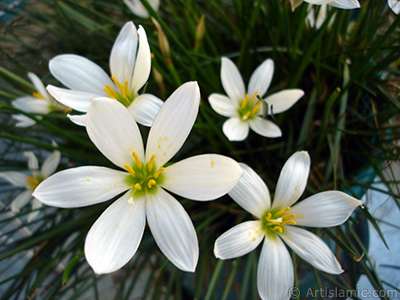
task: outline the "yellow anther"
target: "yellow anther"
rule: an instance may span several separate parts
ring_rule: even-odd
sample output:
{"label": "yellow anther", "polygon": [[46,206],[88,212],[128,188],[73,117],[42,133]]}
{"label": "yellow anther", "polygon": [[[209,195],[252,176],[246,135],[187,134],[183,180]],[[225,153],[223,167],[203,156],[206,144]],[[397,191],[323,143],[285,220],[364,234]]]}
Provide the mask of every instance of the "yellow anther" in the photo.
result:
{"label": "yellow anther", "polygon": [[267,213],[266,220],[269,221],[272,216],[272,214],[271,213]]}
{"label": "yellow anther", "polygon": [[281,221],[275,220],[274,221],[270,221],[270,224],[273,225],[281,225]]}
{"label": "yellow anther", "polygon": [[156,171],[154,175],[154,179],[155,177],[157,179],[161,172],[162,172],[166,169],[163,167],[162,167]]}
{"label": "yellow anther", "polygon": [[280,226],[277,226],[273,227],[273,230],[276,230],[280,232],[278,233],[282,233],[283,231],[281,227]]}
{"label": "yellow anther", "polygon": [[296,222],[293,220],[289,220],[282,222],[281,225],[285,225],[289,224],[296,225]]}
{"label": "yellow anther", "polygon": [[282,210],[275,214],[279,215],[284,213],[290,210],[291,208],[292,207],[288,207]]}
{"label": "yellow anther", "polygon": [[245,97],[242,101],[241,106],[242,110],[245,106],[246,107],[248,101],[248,97],[249,97],[247,93]]}
{"label": "yellow anther", "polygon": [[136,165],[140,168],[142,168],[142,164],[136,152],[134,150],[132,153],[133,158],[134,157]]}
{"label": "yellow anther", "polygon": [[127,82],[126,80],[124,85],[127,96],[128,96],[129,93],[127,92],[129,91],[128,86],[128,80]]}
{"label": "yellow anther", "polygon": [[34,92],[32,93],[33,97],[41,99],[45,99],[43,95],[38,92]]}
{"label": "yellow anther", "polygon": [[254,107],[252,110],[251,115],[255,115],[258,111],[259,108],[261,104],[261,101],[259,101]]}
{"label": "yellow anther", "polygon": [[36,178],[32,178],[30,175],[27,179],[27,182],[32,185],[38,185],[39,183],[38,179]]}
{"label": "yellow anther", "polygon": [[136,191],[137,190],[141,190],[142,188],[140,184],[138,183],[136,183],[134,187]]}
{"label": "yellow anther", "polygon": [[248,112],[243,116],[243,120],[246,120],[250,117],[251,113],[250,111]]}
{"label": "yellow anther", "polygon": [[153,187],[156,183],[156,181],[152,179],[150,181],[149,179],[147,186],[148,184],[148,188],[152,188],[152,185]]}
{"label": "yellow anther", "polygon": [[255,91],[255,92],[252,97],[250,101],[250,103],[253,103],[258,93],[258,91]]}
{"label": "yellow anther", "polygon": [[111,76],[111,78],[113,81],[117,86],[121,92],[123,97],[125,98],[127,97],[129,93],[128,92],[128,81],[125,81],[124,85],[121,84],[115,77],[116,76]]}
{"label": "yellow anther", "polygon": [[124,165],[127,170],[131,175],[135,175],[135,172],[132,168],[128,163],[124,163],[126,164]]}
{"label": "yellow anther", "polygon": [[292,218],[296,217],[296,214],[286,214],[288,215],[284,215],[280,218],[285,219]]}
{"label": "yellow anther", "polygon": [[106,92],[110,98],[117,99],[118,95],[109,85],[105,85],[107,86],[104,88],[105,93]]}
{"label": "yellow anther", "polygon": [[153,168],[155,156],[155,154],[153,154],[150,159],[148,164],[148,168],[150,172]]}

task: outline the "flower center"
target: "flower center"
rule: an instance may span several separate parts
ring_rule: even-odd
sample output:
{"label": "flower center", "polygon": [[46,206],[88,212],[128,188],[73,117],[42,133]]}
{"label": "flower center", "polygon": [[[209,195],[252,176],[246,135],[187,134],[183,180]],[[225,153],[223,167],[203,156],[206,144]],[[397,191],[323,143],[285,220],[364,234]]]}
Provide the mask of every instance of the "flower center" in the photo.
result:
{"label": "flower center", "polygon": [[282,233],[284,225],[290,224],[292,225],[296,225],[296,221],[289,219],[294,218],[297,216],[294,214],[285,214],[290,210],[290,206],[286,208],[277,212],[272,211],[268,211],[264,213],[261,220],[262,224],[261,226],[264,231],[268,234],[269,233]]}
{"label": "flower center", "polygon": [[34,191],[39,184],[42,180],[40,178],[34,177],[29,176],[26,181],[27,181],[27,188],[33,191]]}
{"label": "flower center", "polygon": [[162,172],[166,169],[163,167],[157,169],[154,163],[155,155],[154,153],[147,164],[143,164],[140,160],[136,152],[132,151],[132,156],[134,157],[135,163],[132,167],[127,162],[124,166],[130,174],[132,176],[129,178],[130,182],[134,188],[132,192],[132,196],[133,195],[138,192],[151,192],[156,189],[156,185],[162,181]]}
{"label": "flower center", "polygon": [[130,91],[128,85],[128,80],[127,82],[126,80],[124,84],[122,84],[116,80],[115,76],[111,76],[111,78],[116,85],[119,90],[115,91],[107,84],[103,90],[107,93],[109,97],[115,99],[120,102],[126,107],[128,107],[133,101],[135,97],[135,95],[134,91]]}
{"label": "flower center", "polygon": [[39,99],[45,99],[45,97],[43,95],[38,92],[34,92],[33,91],[32,96]]}
{"label": "flower center", "polygon": [[247,120],[252,119],[258,114],[259,108],[262,102],[260,101],[255,101],[257,97],[258,93],[258,91],[256,91],[251,98],[249,102],[248,100],[249,96],[247,93],[245,97],[241,102],[238,111],[239,116],[242,121],[246,121]]}

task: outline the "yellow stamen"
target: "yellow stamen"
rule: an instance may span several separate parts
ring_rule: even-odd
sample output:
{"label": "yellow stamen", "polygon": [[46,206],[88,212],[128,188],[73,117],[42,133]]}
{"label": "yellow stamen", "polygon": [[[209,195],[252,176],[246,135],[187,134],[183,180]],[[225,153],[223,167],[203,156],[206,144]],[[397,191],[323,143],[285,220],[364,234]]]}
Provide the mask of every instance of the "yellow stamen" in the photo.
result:
{"label": "yellow stamen", "polygon": [[147,186],[148,184],[148,188],[152,188],[152,185],[153,187],[156,183],[156,181],[152,179],[150,181],[149,179]]}
{"label": "yellow stamen", "polygon": [[136,165],[140,168],[142,168],[142,164],[136,152],[134,150],[132,153],[133,158],[134,157]]}
{"label": "yellow stamen", "polygon": [[32,93],[33,97],[41,99],[45,99],[43,95],[38,92],[34,92]]}
{"label": "yellow stamen", "polygon": [[272,216],[272,214],[271,213],[267,213],[266,220],[269,221]]}
{"label": "yellow stamen", "polygon": [[123,90],[123,86],[116,80],[115,76],[111,76],[111,78],[113,81],[121,91]]}
{"label": "yellow stamen", "polygon": [[261,101],[259,101],[254,107],[252,110],[251,115],[255,115],[258,111],[259,108],[261,104]]}
{"label": "yellow stamen", "polygon": [[289,224],[296,225],[296,222],[293,220],[289,220],[282,222],[281,225],[285,225]]}
{"label": "yellow stamen", "polygon": [[142,188],[140,184],[138,183],[136,183],[134,187],[136,191],[137,190],[141,190]]}
{"label": "yellow stamen", "polygon": [[127,96],[128,96],[128,80],[127,82],[126,80],[124,85]]}
{"label": "yellow stamen", "polygon": [[251,113],[250,111],[246,113],[243,117],[244,120],[246,120],[250,117]]}
{"label": "yellow stamen", "polygon": [[154,175],[154,179],[155,177],[157,179],[161,172],[162,172],[166,169],[163,167],[162,167],[156,171]]}
{"label": "yellow stamen", "polygon": [[38,185],[39,183],[38,179],[36,178],[32,178],[30,175],[27,179],[27,182],[32,185]]}
{"label": "yellow stamen", "polygon": [[285,215],[280,218],[285,219],[296,217],[296,214],[288,214],[286,215]]}
{"label": "yellow stamen", "polygon": [[148,164],[148,168],[150,172],[153,168],[154,161],[155,157],[155,154],[153,154],[150,159],[149,163]]}
{"label": "yellow stamen", "polygon": [[284,213],[290,210],[291,208],[292,207],[288,207],[278,212],[277,215],[283,214]]}
{"label": "yellow stamen", "polygon": [[106,85],[105,89],[104,87],[104,91],[108,94],[110,98],[117,99],[118,95],[109,85]]}
{"label": "yellow stamen", "polygon": [[273,230],[276,230],[280,232],[278,233],[282,233],[283,231],[281,227],[277,226],[273,227]]}
{"label": "yellow stamen", "polygon": [[255,91],[255,92],[252,97],[250,101],[250,103],[253,103],[258,93],[258,91]]}
{"label": "yellow stamen", "polygon": [[241,105],[242,110],[247,104],[248,98],[249,97],[247,93],[241,104]]}
{"label": "yellow stamen", "polygon": [[132,168],[128,163],[125,163],[124,167],[125,165],[125,167],[131,175],[135,175],[135,172]]}
{"label": "yellow stamen", "polygon": [[279,221],[271,221],[271,224],[274,225],[279,225],[282,223]]}

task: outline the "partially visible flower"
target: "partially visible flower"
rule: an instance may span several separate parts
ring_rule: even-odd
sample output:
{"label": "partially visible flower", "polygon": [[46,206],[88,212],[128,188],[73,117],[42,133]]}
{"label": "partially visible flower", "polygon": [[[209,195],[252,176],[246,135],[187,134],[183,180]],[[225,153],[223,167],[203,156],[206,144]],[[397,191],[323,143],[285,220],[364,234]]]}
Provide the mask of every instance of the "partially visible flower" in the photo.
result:
{"label": "partially visible flower", "polygon": [[[37,75],[29,71],[28,76],[30,80],[36,89],[36,92],[33,92],[32,96],[26,96],[20,97],[13,101],[12,102],[12,106],[21,110],[28,113],[44,115],[56,110],[64,111],[67,108],[56,103],[47,92],[42,82]],[[22,114],[13,115],[13,117],[17,122],[16,125],[18,127],[29,127],[35,125],[36,121]],[[41,118],[41,115],[36,117]]]}
{"label": "partially visible flower", "polygon": [[[123,0],[125,4],[126,4],[133,14],[143,18],[148,18],[150,17],[149,13],[145,7],[141,2],[140,0]],[[160,3],[160,0],[148,0],[148,2],[155,11],[158,11]]]}
{"label": "partially visible flower", "polygon": [[[335,7],[343,9],[355,9],[360,7],[358,0],[304,0],[304,2],[305,2],[316,5],[321,5],[326,4]],[[291,4],[293,10],[299,6],[303,1],[303,0],[290,0]]]}
{"label": "partially visible flower", "polygon": [[388,4],[389,6],[395,14],[399,14],[400,12],[400,0],[388,0]]}
{"label": "partially visible flower", "polygon": [[[110,56],[110,64],[111,78],[95,63],[81,56],[70,54],[58,55],[50,61],[49,66],[52,75],[69,89],[60,88],[50,85],[46,88],[52,96],[61,103],[81,112],[87,112],[91,101],[95,97],[109,97],[117,100],[127,107],[137,122],[146,126],[150,126],[163,103],[160,99],[151,94],[137,94],[147,81],[151,70],[151,54],[145,31],[140,25],[138,31],[132,22],[127,22],[121,30],[112,48]],[[75,123],[79,125],[85,125],[85,115],[68,116]]]}
{"label": "partially visible flower", "polygon": [[[2,177],[17,187],[25,188],[26,189],[12,201],[11,210],[15,213],[19,213],[22,208],[33,198],[32,209],[39,209],[42,205],[32,194],[36,187],[46,178],[53,174],[57,168],[60,160],[61,155],[59,151],[55,151],[47,157],[43,164],[41,169],[39,169],[38,160],[32,151],[25,151],[24,155],[28,157],[28,167],[31,173],[30,175],[26,175],[25,173],[12,171],[0,173],[0,177]],[[38,215],[40,211],[35,211],[30,213],[28,219],[28,223]]]}
{"label": "partially visible flower", "polygon": [[181,270],[194,272],[198,259],[199,252],[196,234],[193,224],[183,207],[167,190],[188,199],[202,201],[213,200],[225,194],[235,186],[242,173],[239,164],[230,158],[221,155],[211,154],[198,155],[170,165],[166,165],[182,146],[189,134],[197,116],[200,102],[200,91],[196,82],[190,82],[181,86],[168,98],[155,119],[149,132],[145,150],[139,128],[129,111],[122,104],[107,98],[96,98],[92,102],[87,115],[86,126],[89,137],[99,150],[113,163],[124,171],[91,166],[73,168],[59,172],[42,182],[35,191],[34,195],[44,204],[59,207],[81,207],[106,201],[122,193],[125,193],[106,209],[90,229],[85,242],[85,255],[88,262],[97,274],[114,272],[124,266],[136,253],[144,232],[146,219],[157,244],[166,257]]}
{"label": "partially visible flower", "polygon": [[[287,110],[299,100],[305,93],[299,89],[289,89],[278,92],[262,99],[270,85],[274,70],[274,62],[270,59],[265,60],[252,74],[246,91],[243,79],[235,64],[228,57],[222,57],[221,72],[221,79],[223,87],[228,96],[214,93],[209,96],[209,100],[210,104],[215,111],[221,115],[229,118],[223,125],[223,132],[230,141],[242,141],[247,138],[250,128],[260,135],[267,137],[279,137],[282,135],[279,127],[272,122],[263,118],[266,113],[270,114],[277,114]],[[264,107],[265,103],[267,107]]]}
{"label": "partially visible flower", "polygon": [[362,204],[362,202],[340,191],[333,191],[321,192],[306,199],[293,206],[300,197],[305,189],[310,169],[310,159],[307,152],[301,151],[292,155],[285,164],[278,180],[273,203],[271,204],[270,194],[268,188],[259,176],[247,165],[241,164],[244,174],[236,186],[228,193],[241,207],[255,216],[257,220],[245,222],[237,225],[220,236],[216,241],[214,249],[215,257],[223,259],[229,259],[238,257],[246,254],[253,250],[264,240],[258,265],[257,278],[258,291],[262,299],[277,300],[289,299],[294,280],[293,263],[289,253],[283,242],[287,244],[296,254],[316,268],[331,274],[339,274],[343,272],[339,263],[330,249],[318,236],[306,230],[296,227],[299,225],[313,227],[330,227],[339,225],[345,222],[356,207]]}
{"label": "partially visible flower", "polygon": [[[327,18],[328,8],[327,4],[323,4],[319,6],[311,5],[308,7],[307,20],[309,24],[310,27],[313,28],[319,29],[324,23]],[[328,26],[330,26],[334,19],[335,18],[332,18]]]}

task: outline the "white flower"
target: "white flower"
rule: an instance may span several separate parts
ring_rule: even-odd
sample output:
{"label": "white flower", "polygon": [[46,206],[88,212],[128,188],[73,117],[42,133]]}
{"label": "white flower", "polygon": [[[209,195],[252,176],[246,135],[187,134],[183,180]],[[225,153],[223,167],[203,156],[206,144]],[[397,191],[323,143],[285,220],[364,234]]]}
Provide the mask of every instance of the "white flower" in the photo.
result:
{"label": "white flower", "polygon": [[[40,171],[37,159],[33,152],[25,151],[24,155],[28,157],[28,167],[31,173],[28,177],[25,173],[12,171],[8,172],[1,172],[0,177],[2,177],[17,187],[25,188],[26,189],[12,201],[11,210],[15,213],[19,213],[22,208],[32,199],[32,194],[36,187],[46,178],[54,173],[58,166],[61,156],[59,151],[55,151],[50,155],[47,158],[44,162]],[[43,204],[33,197],[32,209],[39,209]],[[30,213],[28,219],[28,223],[38,215],[40,211],[35,211]]]}
{"label": "white flower", "polygon": [[[109,97],[117,100],[127,107],[137,122],[146,126],[150,126],[163,103],[160,99],[153,95],[149,94],[143,94],[139,95],[138,91],[144,86],[148,79],[151,68],[151,54],[145,31],[140,25],[137,31],[135,25],[131,22],[127,22],[121,30],[112,48],[110,56],[110,62],[111,79],[103,69],[91,61],[81,56],[69,54],[59,55],[50,61],[49,66],[52,75],[70,89],[59,88],[51,85],[46,88],[52,96],[61,103],[74,109],[81,112],[87,112],[91,101],[95,97]],[[69,116],[72,121],[79,125],[85,125],[85,115],[77,115],[73,116]]]}
{"label": "white flower", "polygon": [[[281,137],[281,131],[279,127],[272,122],[261,117],[267,112],[269,114],[276,114],[287,110],[303,96],[304,92],[298,89],[289,89],[281,91],[271,95],[264,99],[259,100],[266,92],[271,82],[274,70],[274,62],[270,59],[265,60],[253,73],[250,79],[247,92],[241,75],[235,64],[228,58],[222,56],[221,73],[221,79],[223,87],[228,96],[214,93],[209,96],[209,100],[210,104],[215,111],[221,115],[229,118],[223,125],[223,132],[230,141],[242,141],[247,138],[250,128],[257,133],[266,137]],[[261,103],[267,104],[267,110]]]}
{"label": "white flower", "polygon": [[[43,115],[47,114],[52,111],[57,110],[62,110],[66,108],[58,105],[50,96],[47,92],[41,80],[33,73],[29,72],[28,76],[30,80],[36,89],[32,96],[26,96],[20,97],[13,101],[11,105],[25,112]],[[16,125],[18,127],[29,127],[35,125],[36,121],[22,114],[13,115],[13,117],[17,122]],[[39,119],[42,116],[38,116]]]}
{"label": "white flower", "polygon": [[[327,17],[328,10],[328,6],[325,4],[323,4],[319,6],[309,5],[308,10],[307,17],[306,17],[310,27],[313,28],[319,29],[324,23]],[[335,18],[332,18],[329,25],[331,24],[334,19]]]}
{"label": "white flower", "polygon": [[389,6],[395,14],[399,14],[400,12],[400,0],[388,0],[388,4]]}
{"label": "white flower", "polygon": [[297,201],[305,189],[310,169],[310,159],[307,152],[303,151],[292,155],[285,164],[278,180],[274,200],[272,205],[268,188],[259,176],[247,165],[241,164],[244,173],[237,186],[228,193],[241,207],[255,216],[258,220],[244,222],[234,227],[223,234],[216,240],[214,251],[216,257],[223,259],[235,258],[246,254],[255,249],[264,239],[264,243],[258,265],[257,280],[259,294],[262,299],[277,300],[290,298],[289,291],[293,284],[294,277],[292,260],[284,242],[299,256],[315,267],[325,272],[333,274],[339,274],[343,272],[339,263],[330,249],[317,235],[293,225],[298,225],[314,227],[329,227],[339,225],[346,221],[355,208],[363,203],[362,202],[339,191],[329,191],[316,194],[302,201],[291,208]]}
{"label": "white flower", "polygon": [[[133,14],[143,18],[149,18],[149,13],[140,0],[123,0],[125,4],[126,4]],[[158,11],[160,3],[160,0],[148,0],[148,2],[152,7],[155,11]]]}
{"label": "white flower", "polygon": [[360,5],[358,1],[356,0],[303,0],[311,4],[319,5],[326,4],[335,7],[343,9],[355,9],[360,7]]}
{"label": "white flower", "polygon": [[196,81],[181,85],[167,100],[156,117],[149,133],[145,149],[138,126],[127,109],[118,102],[105,98],[98,98],[93,100],[87,115],[86,128],[90,138],[100,151],[113,163],[125,171],[119,171],[103,167],[88,166],[69,169],[57,173],[40,184],[33,195],[45,204],[58,207],[81,207],[106,201],[122,193],[125,193],[102,214],[89,231],[85,244],[86,259],[96,273],[110,273],[124,266],[133,256],[138,248],[144,231],[146,218],[157,245],[169,260],[181,270],[194,272],[199,254],[197,238],[193,224],[182,206],[166,189],[185,198],[202,201],[215,199],[225,194],[235,186],[242,173],[239,164],[227,157],[214,154],[205,154],[185,159],[171,165],[166,165],[181,147],[188,136],[197,116],[200,100],[200,93]]}

